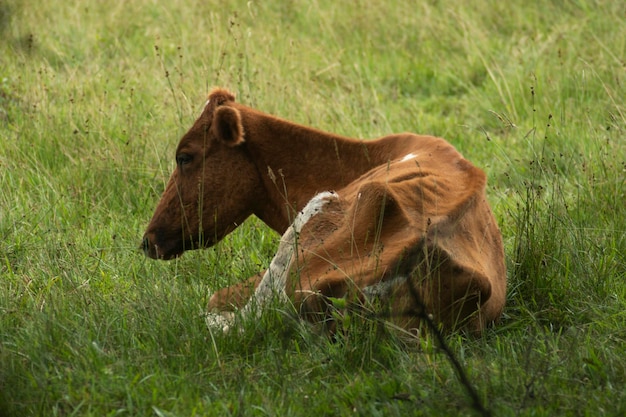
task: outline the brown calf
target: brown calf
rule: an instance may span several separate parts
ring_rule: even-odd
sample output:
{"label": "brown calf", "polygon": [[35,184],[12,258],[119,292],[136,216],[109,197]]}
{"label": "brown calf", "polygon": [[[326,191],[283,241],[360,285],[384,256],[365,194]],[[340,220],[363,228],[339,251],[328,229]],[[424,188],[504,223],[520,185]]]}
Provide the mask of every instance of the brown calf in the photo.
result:
{"label": "brown calf", "polygon": [[237,103],[231,93],[219,88],[212,92],[201,116],[182,138],[176,151],[176,167],[143,238],[143,250],[151,258],[172,259],[187,250],[213,245],[253,214],[284,236],[268,270],[242,283],[220,290],[210,298],[207,323],[228,329],[235,309],[246,315],[255,314],[273,294],[288,298],[303,317],[318,323],[330,318],[330,299],[345,298],[359,306],[382,305],[394,322],[406,329],[419,328],[419,316],[404,313],[417,310],[415,293],[429,312],[446,328],[465,328],[477,332],[500,317],[505,301],[506,275],[501,235],[485,196],[486,175],[465,159],[444,139],[407,133],[366,141],[345,138],[282,120]]}

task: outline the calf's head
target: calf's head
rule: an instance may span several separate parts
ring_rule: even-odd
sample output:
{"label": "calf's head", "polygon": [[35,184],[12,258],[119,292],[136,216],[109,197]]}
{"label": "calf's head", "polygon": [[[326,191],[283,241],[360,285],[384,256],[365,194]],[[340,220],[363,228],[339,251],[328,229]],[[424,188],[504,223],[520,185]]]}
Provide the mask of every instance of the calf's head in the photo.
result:
{"label": "calf's head", "polygon": [[182,137],[176,151],[176,166],[144,235],[142,245],[145,254],[151,258],[172,259],[187,250],[211,246],[220,240],[250,215],[256,198],[255,193],[259,188],[258,173],[246,150],[245,135],[240,112],[234,105],[234,96],[226,90],[214,90],[209,96],[209,100],[202,113],[188,132]]}

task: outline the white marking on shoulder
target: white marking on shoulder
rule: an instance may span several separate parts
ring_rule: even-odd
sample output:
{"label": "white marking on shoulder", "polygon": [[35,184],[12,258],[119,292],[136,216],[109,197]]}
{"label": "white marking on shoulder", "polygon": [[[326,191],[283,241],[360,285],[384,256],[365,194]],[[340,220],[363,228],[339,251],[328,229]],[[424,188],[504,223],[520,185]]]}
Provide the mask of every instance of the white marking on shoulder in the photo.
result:
{"label": "white marking on shoulder", "polygon": [[337,199],[338,197],[337,193],[331,191],[329,192],[323,192],[318,194],[311,199],[300,213],[299,213],[294,221],[293,226],[295,232],[299,233],[304,225],[314,216],[320,213],[324,205],[325,205],[332,199]]}
{"label": "white marking on shoulder", "polygon": [[202,115],[208,106],[210,102],[210,99],[208,99],[205,103],[201,110],[200,115]]}
{"label": "white marking on shoulder", "polygon": [[410,153],[406,155],[401,159],[401,162],[407,161],[411,159],[413,159],[417,157],[418,156],[412,153]]}

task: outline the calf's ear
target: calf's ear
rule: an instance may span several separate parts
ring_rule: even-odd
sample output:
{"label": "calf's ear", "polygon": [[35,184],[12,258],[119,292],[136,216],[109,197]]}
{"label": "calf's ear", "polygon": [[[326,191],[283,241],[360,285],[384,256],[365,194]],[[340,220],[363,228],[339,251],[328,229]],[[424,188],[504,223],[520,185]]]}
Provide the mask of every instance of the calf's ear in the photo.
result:
{"label": "calf's ear", "polygon": [[211,129],[213,130],[213,134],[220,140],[230,146],[236,146],[244,142],[244,131],[241,119],[241,115],[237,109],[227,106],[220,106],[215,111]]}

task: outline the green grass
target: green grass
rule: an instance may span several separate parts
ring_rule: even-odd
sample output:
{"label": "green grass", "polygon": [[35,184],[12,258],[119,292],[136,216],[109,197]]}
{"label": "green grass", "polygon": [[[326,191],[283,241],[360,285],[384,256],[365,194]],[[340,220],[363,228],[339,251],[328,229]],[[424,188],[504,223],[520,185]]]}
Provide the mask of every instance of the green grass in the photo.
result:
{"label": "green grass", "polygon": [[118,416],[291,415],[471,415],[477,413],[447,358],[428,337],[417,348],[378,331],[376,324],[359,323],[333,344],[277,311],[239,334],[210,334],[201,316],[209,291],[253,274],[269,264],[278,236],[253,218],[213,249],[194,252],[169,263],[146,260],[136,247],[173,166],[173,152],[181,134],[191,125],[212,86],[222,85],[236,92],[240,101],[288,119],[346,135],[368,138],[404,130],[444,136],[490,176],[488,193],[505,240],[510,287],[503,323],[476,340],[453,333],[446,340],[488,410],[494,415],[622,415],[626,414],[626,81],[626,8],[622,1],[401,2],[383,1],[185,2],[181,1],[59,2],[0,0],[0,415]]}

